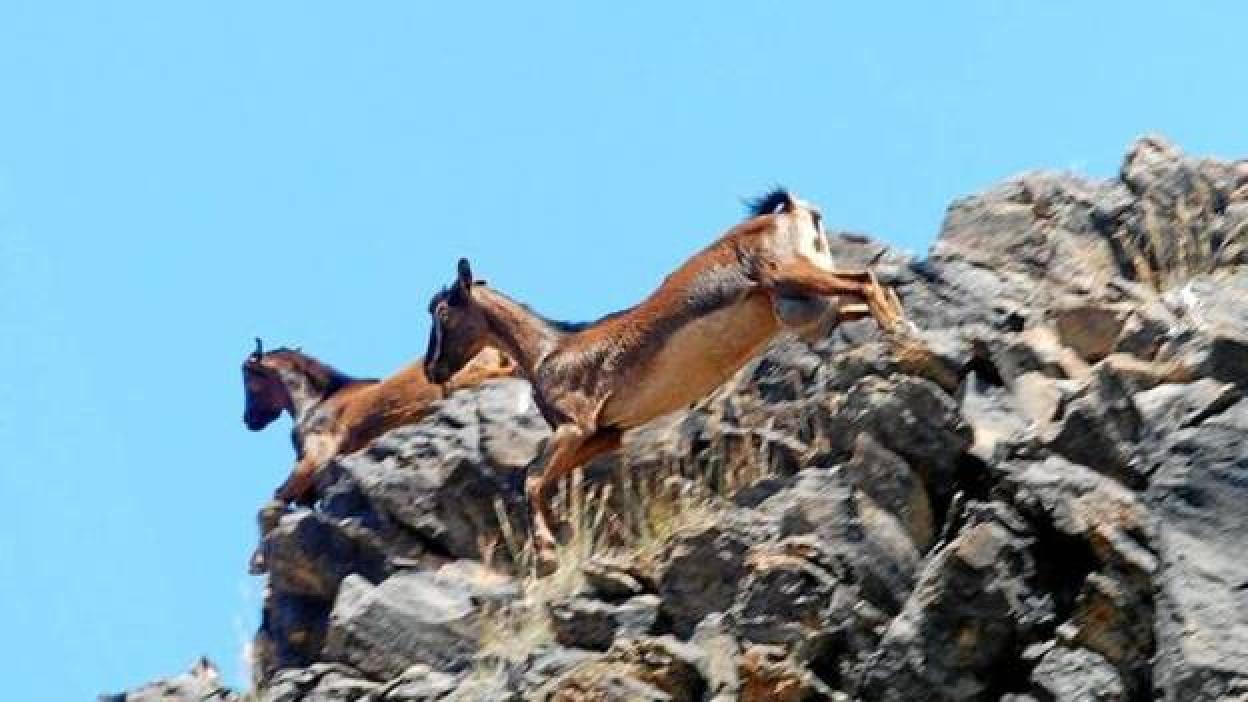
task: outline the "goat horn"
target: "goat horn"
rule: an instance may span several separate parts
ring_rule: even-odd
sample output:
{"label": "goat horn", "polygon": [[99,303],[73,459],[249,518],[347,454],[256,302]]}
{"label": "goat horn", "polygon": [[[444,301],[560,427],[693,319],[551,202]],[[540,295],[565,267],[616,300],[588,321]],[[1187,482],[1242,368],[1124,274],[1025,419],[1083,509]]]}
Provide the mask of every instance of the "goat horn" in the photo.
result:
{"label": "goat horn", "polygon": [[260,337],[255,337],[256,347],[253,355],[260,358],[263,354],[263,350],[262,341]]}

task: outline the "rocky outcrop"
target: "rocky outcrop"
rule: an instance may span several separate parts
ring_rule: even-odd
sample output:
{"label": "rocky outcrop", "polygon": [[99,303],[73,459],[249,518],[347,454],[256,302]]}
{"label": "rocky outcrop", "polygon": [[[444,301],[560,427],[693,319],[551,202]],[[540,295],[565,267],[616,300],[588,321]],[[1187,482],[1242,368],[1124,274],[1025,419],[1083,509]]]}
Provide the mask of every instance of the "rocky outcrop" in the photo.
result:
{"label": "rocky outcrop", "polygon": [[[256,648],[258,699],[413,700],[1221,700],[1248,694],[1248,387],[1248,164],[1189,158],[1159,138],[1145,138],[1130,148],[1119,178],[1102,183],[1056,172],[1028,174],[952,205],[930,256],[915,260],[858,235],[834,236],[833,253],[842,262],[870,263],[897,290],[918,330],[906,339],[881,340],[870,322],[847,323],[813,344],[781,340],[710,399],[629,435],[621,452],[598,461],[562,502],[568,521],[561,569],[548,579],[530,577],[520,476],[547,434],[522,381],[499,381],[455,395],[426,421],[391,433],[325,472],[319,506],[282,515],[262,546],[270,586]],[[216,699],[183,684],[177,699]]]}
{"label": "rocky outcrop", "polygon": [[166,702],[170,701],[219,702],[238,702],[241,698],[222,683],[218,669],[213,662],[205,658],[200,658],[187,673],[166,679],[152,682],[134,690],[115,694],[103,694],[98,697],[98,702]]}

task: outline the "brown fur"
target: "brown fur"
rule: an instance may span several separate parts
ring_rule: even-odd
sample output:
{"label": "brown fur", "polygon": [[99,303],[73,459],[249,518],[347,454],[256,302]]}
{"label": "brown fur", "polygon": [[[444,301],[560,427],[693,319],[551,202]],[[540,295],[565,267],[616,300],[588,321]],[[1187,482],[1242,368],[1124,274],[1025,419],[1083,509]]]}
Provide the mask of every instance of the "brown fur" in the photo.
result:
{"label": "brown fur", "polygon": [[279,501],[311,502],[315,497],[315,475],[332,457],[357,451],[388,430],[422,420],[432,404],[461,388],[473,386],[492,378],[513,376],[517,368],[504,356],[492,350],[477,356],[444,385],[430,382],[420,361],[412,364],[383,380],[355,379],[297,350],[282,349],[252,354],[242,363],[247,404],[244,420],[251,430],[261,430],[286,410],[294,420],[292,435],[297,461],[288,479],[275,493]]}
{"label": "brown fur", "polygon": [[831,312],[843,319],[871,315],[890,330],[903,322],[898,300],[866,271],[837,271],[833,266],[817,212],[786,193],[777,194],[776,208],[739,224],[668,276],[652,295],[634,307],[583,327],[560,325],[544,319],[505,296],[473,280],[467,261],[461,261],[456,283],[432,300],[433,327],[426,361],[431,379],[447,377],[483,348],[495,347],[512,357],[532,383],[535,400],[555,432],[544,453],[545,470],[540,477],[531,477],[527,489],[534,513],[534,533],[544,557],[551,555],[550,513],[544,496],[561,476],[618,445],[620,433],[697,401],[730,377],[783,329],[799,331]]}

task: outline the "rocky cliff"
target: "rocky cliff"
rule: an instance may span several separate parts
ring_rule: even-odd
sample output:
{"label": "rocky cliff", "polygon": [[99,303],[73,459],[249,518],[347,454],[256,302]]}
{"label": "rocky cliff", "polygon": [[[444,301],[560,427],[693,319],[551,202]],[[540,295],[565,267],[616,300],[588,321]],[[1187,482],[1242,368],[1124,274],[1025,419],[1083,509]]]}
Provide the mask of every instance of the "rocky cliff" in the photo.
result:
{"label": "rocky cliff", "polygon": [[[1014,700],[1248,700],[1248,247],[1248,164],[1188,158],[1158,138],[1132,145],[1117,180],[1099,182],[1059,173],[1032,173],[953,204],[928,257],[913,259],[861,236],[834,236],[838,259],[872,264],[898,292],[920,335],[901,345],[879,339],[870,321],[844,325],[815,345],[783,340],[706,402],[630,435],[621,454],[603,458],[560,495],[567,521],[559,571],[548,579],[531,577],[518,477],[547,434],[522,381],[499,381],[453,396],[426,422],[395,431],[325,472],[320,505],[287,513],[261,546],[270,575],[255,652],[257,700]],[[228,699],[218,685],[183,685],[173,699]],[[159,699],[159,684],[117,699]]]}

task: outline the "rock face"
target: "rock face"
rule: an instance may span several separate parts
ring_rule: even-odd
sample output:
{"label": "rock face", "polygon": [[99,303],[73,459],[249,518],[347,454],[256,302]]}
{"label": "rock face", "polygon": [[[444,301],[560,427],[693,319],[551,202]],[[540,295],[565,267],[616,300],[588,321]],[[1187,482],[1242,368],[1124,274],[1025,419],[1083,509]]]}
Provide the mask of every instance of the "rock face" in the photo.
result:
{"label": "rock face", "polygon": [[99,702],[238,702],[240,696],[222,684],[218,670],[213,662],[205,658],[200,658],[187,673],[166,679],[152,682],[132,691],[115,694],[103,694],[98,697]]}
{"label": "rock face", "polygon": [[[813,344],[783,339],[705,402],[630,434],[619,453],[599,460],[566,500],[565,566],[547,580],[528,577],[521,478],[547,433],[522,381],[498,381],[455,395],[423,423],[392,432],[324,472],[320,504],[282,515],[262,546],[270,588],[256,645],[258,700],[1215,700],[1248,698],[1248,234],[1248,163],[1188,158],[1158,137],[1133,144],[1114,181],[1096,182],[1065,174],[1032,173],[952,204],[930,257],[914,260],[857,235],[832,237],[833,255],[846,264],[871,263],[900,296],[918,331],[902,341],[881,339],[870,321],[844,324]],[[111,699],[233,699],[191,676]]]}

